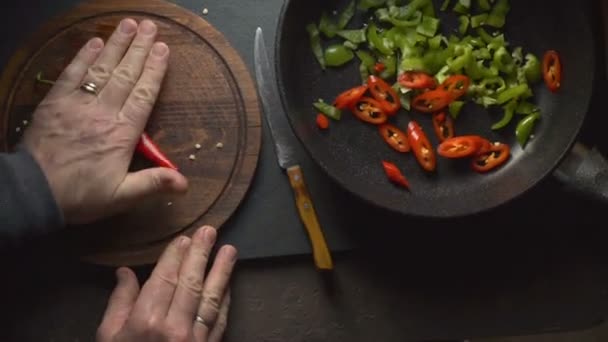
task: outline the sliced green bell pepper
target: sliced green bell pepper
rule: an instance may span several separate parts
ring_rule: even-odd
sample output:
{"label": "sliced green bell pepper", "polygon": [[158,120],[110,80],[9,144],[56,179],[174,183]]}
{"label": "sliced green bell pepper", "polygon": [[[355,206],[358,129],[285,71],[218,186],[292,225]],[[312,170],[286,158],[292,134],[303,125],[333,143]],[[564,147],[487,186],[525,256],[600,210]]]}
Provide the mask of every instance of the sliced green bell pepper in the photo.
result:
{"label": "sliced green bell pepper", "polygon": [[494,54],[492,66],[496,67],[499,70],[504,73],[509,74],[513,73],[515,66],[511,54],[507,51],[505,47],[500,47]]}
{"label": "sliced green bell pepper", "polygon": [[324,56],[325,60],[327,66],[338,67],[336,66],[341,66],[347,63],[353,59],[354,55],[353,51],[349,49],[342,45],[336,45],[332,45],[326,48]]}
{"label": "sliced green bell pepper", "polygon": [[378,61],[384,65],[384,69],[380,74],[379,76],[383,79],[388,79],[394,76],[395,76],[397,69],[397,57],[395,55],[391,55],[387,56],[381,56]]}
{"label": "sliced green bell pepper", "polygon": [[504,27],[506,21],[506,17],[510,10],[509,0],[497,0],[497,2],[491,11],[486,21],[487,26],[488,25],[496,28],[500,28]]}
{"label": "sliced green bell pepper", "polygon": [[517,106],[517,100],[515,99],[510,101],[507,105],[503,107],[504,111],[504,115],[502,119],[494,124],[491,128],[493,130],[498,130],[503,128],[510,124],[514,116],[515,110]]}
{"label": "sliced green bell pepper", "polygon": [[424,62],[422,58],[418,57],[407,57],[409,58],[404,58],[402,59],[399,67],[399,71],[423,71],[427,72],[428,71]]}
{"label": "sliced green bell pepper", "polygon": [[460,14],[468,14],[470,10],[471,4],[471,0],[458,0],[456,4],[453,9],[456,12]]}
{"label": "sliced green bell pepper", "polygon": [[446,11],[449,7],[451,0],[444,0],[444,1],[441,6],[440,9],[442,11]]}
{"label": "sliced green bell pepper", "polygon": [[534,54],[528,53],[525,58],[526,58],[526,62],[523,67],[524,72],[526,77],[529,82],[533,84],[540,81],[542,76],[542,70],[541,65],[538,59]]}
{"label": "sliced green bell pepper", "polygon": [[521,47],[517,47],[513,50],[512,54],[513,60],[516,66],[521,66],[523,63],[524,59],[523,52],[523,48]]}
{"label": "sliced green bell pepper", "polygon": [[363,29],[353,30],[343,30],[337,31],[337,35],[355,44],[360,44],[366,42],[367,38],[366,37],[366,30],[364,27]]}
{"label": "sliced green bell pepper", "polygon": [[[477,32],[480,37],[485,43],[489,45],[491,44],[497,47],[505,46],[506,44],[505,39],[503,34],[494,37],[487,32],[487,31],[480,27],[478,29],[477,27]],[[490,48],[490,46],[487,47]]]}
{"label": "sliced green bell pepper", "polygon": [[432,1],[428,1],[426,5],[424,5],[421,9],[422,14],[425,16],[436,18],[436,14],[434,6]]}
{"label": "sliced green bell pepper", "polygon": [[391,43],[389,39],[385,39],[378,34],[377,27],[375,23],[371,23],[368,27],[367,33],[368,35],[368,42],[377,50],[381,53],[385,55],[390,55],[395,54],[390,45]]}
{"label": "sliced green bell pepper", "polygon": [[324,11],[321,16],[318,28],[326,37],[331,38],[335,37],[336,33],[339,29],[336,23],[332,20],[328,14]]}
{"label": "sliced green bell pepper", "polygon": [[[395,26],[404,28],[411,27],[415,27],[420,24],[422,17],[422,13],[419,11],[415,12],[411,18],[407,19],[402,19],[392,15],[390,10],[385,8],[381,8],[376,11],[375,15],[378,19],[383,22],[388,22]],[[392,9],[397,7],[391,7]]]}
{"label": "sliced green bell pepper", "polygon": [[320,100],[314,103],[313,104],[313,105],[317,110],[331,118],[335,120],[340,120],[341,118],[341,111],[335,107]]}
{"label": "sliced green bell pepper", "polygon": [[358,49],[358,44],[353,43],[350,41],[346,40],[345,42],[344,40],[343,46],[349,49],[354,51]]}
{"label": "sliced green bell pepper", "polygon": [[529,102],[525,101],[521,101],[517,107],[515,111],[517,114],[524,115],[528,115],[537,112],[541,111],[540,110],[537,106]]}
{"label": "sliced green bell pepper", "polygon": [[453,101],[449,106],[449,112],[453,119],[457,119],[464,106],[465,102],[463,101]]}
{"label": "sliced green bell pepper", "polygon": [[444,38],[443,36],[439,35],[436,36],[428,40],[429,48],[433,50],[435,50],[439,49]]}
{"label": "sliced green bell pepper", "polygon": [[311,23],[306,26],[306,30],[309,32],[310,42],[311,48],[316,59],[323,70],[325,70],[326,66],[323,49],[321,44],[320,33],[316,24],[315,23]]}
{"label": "sliced green bell pepper", "polygon": [[470,20],[468,16],[464,15],[460,16],[459,17],[459,26],[458,30],[461,35],[465,35],[468,30],[470,24]]}
{"label": "sliced green bell pepper", "polygon": [[497,102],[496,98],[489,96],[483,96],[475,99],[475,102],[485,108],[487,108],[496,104],[497,104]]}
{"label": "sliced green bell pepper", "polygon": [[359,66],[359,70],[362,82],[364,84],[366,83],[370,74],[368,67],[362,62]]}
{"label": "sliced green bell pepper", "polygon": [[483,13],[483,14],[476,15],[472,17],[471,18],[471,27],[473,28],[477,28],[485,24],[486,21],[488,17],[488,15],[487,13]]}
{"label": "sliced green bell pepper", "polygon": [[491,8],[491,6],[488,0],[478,0],[478,5],[481,10],[485,11],[489,11]]}
{"label": "sliced green bell pepper", "polygon": [[506,103],[514,99],[517,99],[525,95],[530,89],[527,84],[521,84],[514,87],[508,89],[498,94],[497,99],[497,104],[501,105]]}
{"label": "sliced green bell pepper", "polygon": [[481,48],[473,51],[473,57],[478,60],[488,60],[492,59],[492,55],[489,49],[485,48]]}
{"label": "sliced green bell pepper", "polygon": [[524,148],[530,137],[531,136],[537,121],[541,118],[540,112],[536,112],[531,114],[527,116],[519,122],[516,128],[516,138],[521,147]]}
{"label": "sliced green bell pepper", "polygon": [[355,0],[351,0],[351,1],[340,14],[338,18],[338,27],[341,31],[342,30],[346,27],[353,17],[355,13],[356,9],[356,7]]}
{"label": "sliced green bell pepper", "polygon": [[416,31],[420,34],[426,37],[432,37],[436,34],[439,27],[439,25],[440,21],[438,19],[431,17],[422,15],[422,23],[418,27],[417,25]]}
{"label": "sliced green bell pepper", "polygon": [[374,71],[374,67],[376,63],[376,59],[368,52],[363,50],[359,50],[355,52],[357,56],[361,61],[363,66],[365,66],[369,73],[373,73]]}

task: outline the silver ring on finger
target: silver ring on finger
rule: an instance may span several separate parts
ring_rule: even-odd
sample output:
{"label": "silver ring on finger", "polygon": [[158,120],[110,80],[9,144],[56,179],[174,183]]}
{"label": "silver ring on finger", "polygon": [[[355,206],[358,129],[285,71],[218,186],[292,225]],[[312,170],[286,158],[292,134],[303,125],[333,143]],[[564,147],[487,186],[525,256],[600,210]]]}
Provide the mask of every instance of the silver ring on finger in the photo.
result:
{"label": "silver ring on finger", "polygon": [[80,86],[80,90],[84,91],[85,92],[96,96],[98,95],[99,89],[97,85],[95,83],[91,82],[85,82]]}
{"label": "silver ring on finger", "polygon": [[199,315],[196,315],[195,319],[195,323],[199,323],[208,328],[211,328],[209,324]]}

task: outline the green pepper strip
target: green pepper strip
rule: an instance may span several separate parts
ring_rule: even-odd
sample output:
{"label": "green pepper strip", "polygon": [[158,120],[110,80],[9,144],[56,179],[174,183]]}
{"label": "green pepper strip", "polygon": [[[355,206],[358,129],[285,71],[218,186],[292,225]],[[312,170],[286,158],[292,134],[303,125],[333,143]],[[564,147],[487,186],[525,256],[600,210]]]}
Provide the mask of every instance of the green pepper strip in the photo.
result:
{"label": "green pepper strip", "polygon": [[428,72],[428,70],[425,64],[423,59],[418,57],[406,57],[408,58],[403,58],[400,64],[399,70],[402,71],[423,71]]}
{"label": "green pepper strip", "polygon": [[492,65],[502,72],[507,74],[511,74],[514,70],[515,67],[512,56],[508,52],[505,47],[501,47],[495,52]]}
{"label": "green pepper strip", "polygon": [[526,84],[521,84],[514,87],[508,89],[498,94],[497,100],[497,104],[501,105],[513,99],[515,99],[519,98],[527,93],[530,89],[528,85]]}
{"label": "green pepper strip", "polygon": [[389,56],[383,56],[379,58],[379,62],[383,64],[385,67],[383,71],[381,72],[379,76],[383,79],[388,79],[394,76],[395,76],[397,69],[397,58],[394,54]]}
{"label": "green pepper strip", "polygon": [[434,18],[432,17],[424,16],[423,15],[421,24],[416,28],[416,31],[420,34],[427,37],[431,38],[432,37],[436,34],[439,27],[439,23],[440,23],[439,19]]}
{"label": "green pepper strip", "polygon": [[449,106],[449,112],[453,119],[457,119],[460,114],[465,103],[464,101],[453,101]]}
{"label": "green pepper strip", "polygon": [[523,64],[524,57],[523,56],[523,48],[521,47],[516,47],[513,51],[512,55],[515,65],[520,66]]}
{"label": "green pepper strip", "polygon": [[321,16],[318,28],[326,37],[331,38],[335,37],[337,31],[339,30],[337,25],[332,20],[326,12],[323,12]]}
{"label": "green pepper strip", "polygon": [[311,23],[306,26],[306,30],[308,31],[310,38],[310,44],[313,52],[319,64],[324,71],[326,66],[323,49],[321,44],[320,33],[315,23]]}
{"label": "green pepper strip", "polygon": [[345,64],[354,58],[354,53],[349,49],[342,45],[333,45],[328,47],[325,51],[325,55],[324,56],[327,66],[337,67]]}
{"label": "green pepper strip", "polygon": [[444,1],[440,8],[441,11],[446,11],[449,7],[451,0],[444,0]]}
{"label": "green pepper strip", "polygon": [[[422,13],[419,11],[415,12],[412,18],[407,20],[401,19],[396,17],[392,15],[389,9],[381,8],[376,11],[376,16],[380,21],[385,22],[389,22],[395,26],[400,27],[406,28],[411,27],[415,27],[420,24],[422,17]],[[397,7],[391,7],[392,9]]]}
{"label": "green pepper strip", "polygon": [[522,115],[527,115],[540,111],[540,109],[535,105],[529,102],[525,101],[521,101],[516,109],[515,113]]}
{"label": "green pepper strip", "polygon": [[458,1],[454,7],[454,11],[460,14],[468,14],[471,6],[471,0],[458,0]]}
{"label": "green pepper strip", "polygon": [[481,10],[485,11],[489,11],[491,8],[491,6],[488,0],[478,0],[478,5]]}
{"label": "green pepper strip", "polygon": [[436,18],[436,14],[434,6],[432,1],[428,1],[428,3],[424,6],[421,9],[423,15],[430,17]]}
{"label": "green pepper strip", "polygon": [[367,69],[369,74],[370,73],[374,73],[374,72],[376,61],[375,57],[370,53],[364,50],[359,50],[355,52],[355,53],[362,63]]}
{"label": "green pepper strip", "polygon": [[487,25],[492,26],[496,28],[500,28],[504,27],[506,21],[506,17],[510,10],[509,0],[498,0],[496,4],[490,13],[486,22]]}
{"label": "green pepper strip", "polygon": [[542,70],[541,65],[537,57],[533,54],[526,54],[526,62],[523,67],[523,68],[527,81],[531,83],[535,83],[541,80],[542,74]]}
{"label": "green pepper strip", "polygon": [[487,13],[483,13],[483,14],[476,15],[472,17],[471,18],[471,24],[472,28],[477,28],[485,24],[486,21],[488,17],[488,15]]}
{"label": "green pepper strip", "polygon": [[468,30],[470,24],[470,20],[468,16],[463,15],[458,18],[459,20],[459,28],[458,30],[461,35],[465,35]]}
{"label": "green pepper strip", "polygon": [[353,51],[358,49],[358,44],[352,43],[353,42],[346,40],[343,44],[343,46]]}
{"label": "green pepper strip", "polygon": [[377,28],[375,23],[371,23],[368,28],[368,42],[376,49],[380,52],[385,55],[392,55],[394,52],[388,45],[389,40],[381,38],[378,34]]}
{"label": "green pepper strip", "polygon": [[364,27],[363,29],[355,30],[343,30],[337,31],[337,35],[355,44],[360,44],[366,42],[366,30]]}
{"label": "green pepper strip", "polygon": [[503,128],[507,126],[512,120],[514,116],[515,110],[518,104],[516,99],[510,101],[507,105],[503,107],[504,111],[504,115],[502,119],[496,123],[490,128],[493,130],[498,130]]}
{"label": "green pepper strip", "polygon": [[361,0],[359,3],[358,8],[361,10],[368,10],[374,8],[380,7],[385,4],[386,0]]}
{"label": "green pepper strip", "polygon": [[440,48],[441,47],[441,43],[443,39],[443,36],[439,35],[436,36],[428,40],[429,48],[433,50],[436,50]]}
{"label": "green pepper strip", "polygon": [[432,3],[431,0],[412,0],[408,5],[401,7],[397,8],[399,9],[399,13],[400,14],[395,17],[402,18],[410,18],[415,12],[420,10],[422,9],[430,3]]}
{"label": "green pepper strip", "polygon": [[492,44],[498,47],[502,46],[506,46],[505,45],[504,35],[499,35],[495,37],[494,37],[487,32],[487,31],[482,28],[477,28],[477,32],[480,37],[485,43],[489,45]]}
{"label": "green pepper strip", "polygon": [[341,118],[341,111],[335,107],[331,105],[321,101],[319,101],[314,103],[313,102],[313,106],[322,113],[335,120],[340,120]]}
{"label": "green pepper strip", "polygon": [[531,135],[536,123],[540,118],[540,112],[536,112],[529,115],[523,119],[519,122],[516,128],[516,138],[519,144],[524,148]]}
{"label": "green pepper strip", "polygon": [[362,61],[359,66],[359,70],[362,81],[362,83],[366,83],[370,74],[369,69]]}
{"label": "green pepper strip", "polygon": [[352,0],[345,8],[341,13],[339,16],[338,21],[338,27],[341,31],[342,30],[346,27],[353,17],[355,13],[356,9],[356,7],[355,0]]}
{"label": "green pepper strip", "polygon": [[479,60],[488,60],[492,59],[492,55],[488,48],[481,48],[480,49],[474,50],[473,53],[473,57]]}

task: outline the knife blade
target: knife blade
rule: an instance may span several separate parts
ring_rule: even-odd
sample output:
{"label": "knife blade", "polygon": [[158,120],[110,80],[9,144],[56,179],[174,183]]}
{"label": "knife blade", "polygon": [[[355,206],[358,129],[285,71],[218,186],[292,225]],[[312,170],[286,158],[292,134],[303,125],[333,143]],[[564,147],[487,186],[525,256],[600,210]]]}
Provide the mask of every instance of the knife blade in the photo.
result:
{"label": "knife blade", "polygon": [[254,51],[255,69],[256,78],[265,118],[271,131],[279,166],[286,171],[295,196],[296,204],[301,219],[307,231],[311,244],[316,267],[320,270],[333,270],[333,261],[311,200],[310,195],[305,184],[302,171],[295,156],[295,152],[289,141],[290,129],[287,123],[271,66],[264,40],[262,29],[258,28],[255,35]]}

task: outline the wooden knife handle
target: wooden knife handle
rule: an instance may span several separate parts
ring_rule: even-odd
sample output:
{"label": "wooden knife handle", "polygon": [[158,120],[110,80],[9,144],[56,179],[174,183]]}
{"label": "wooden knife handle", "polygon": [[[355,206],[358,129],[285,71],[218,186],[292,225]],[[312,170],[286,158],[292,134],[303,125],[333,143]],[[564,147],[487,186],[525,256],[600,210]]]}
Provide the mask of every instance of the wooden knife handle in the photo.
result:
{"label": "wooden knife handle", "polygon": [[301,218],[306,228],[312,245],[313,255],[316,267],[321,270],[333,270],[333,265],[332,258],[320,226],[308,191],[306,187],[300,166],[292,166],[287,171],[291,185],[294,191],[297,206]]}

